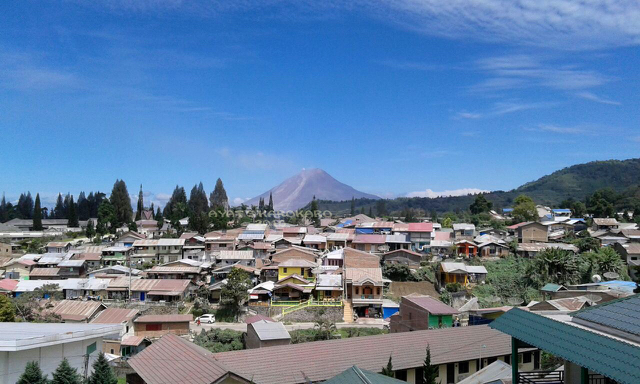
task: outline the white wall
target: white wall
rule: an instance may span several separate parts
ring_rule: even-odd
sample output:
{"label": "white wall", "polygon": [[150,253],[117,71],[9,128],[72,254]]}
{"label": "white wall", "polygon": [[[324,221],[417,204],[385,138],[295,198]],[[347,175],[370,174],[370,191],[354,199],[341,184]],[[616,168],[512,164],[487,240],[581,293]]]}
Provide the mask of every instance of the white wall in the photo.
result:
{"label": "white wall", "polygon": [[12,352],[0,352],[0,384],[11,384],[16,383],[22,373],[23,373],[27,363],[31,361],[38,362],[43,372],[51,379],[51,375],[60,363],[65,356],[72,367],[77,369],[79,374],[84,375],[84,364],[86,351],[88,346],[95,342],[96,344],[96,349],[89,357],[89,375],[91,372],[92,366],[102,348],[102,337],[97,338],[67,343],[44,347]]}

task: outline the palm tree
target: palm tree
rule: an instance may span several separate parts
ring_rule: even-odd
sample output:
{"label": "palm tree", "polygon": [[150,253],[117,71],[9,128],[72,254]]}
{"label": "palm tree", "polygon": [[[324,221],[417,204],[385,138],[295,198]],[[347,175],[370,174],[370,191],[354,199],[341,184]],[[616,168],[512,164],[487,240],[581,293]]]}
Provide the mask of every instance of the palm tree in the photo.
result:
{"label": "palm tree", "polygon": [[316,340],[331,340],[332,336],[337,330],[335,323],[329,320],[325,319],[318,319],[315,323],[314,328],[316,331]]}

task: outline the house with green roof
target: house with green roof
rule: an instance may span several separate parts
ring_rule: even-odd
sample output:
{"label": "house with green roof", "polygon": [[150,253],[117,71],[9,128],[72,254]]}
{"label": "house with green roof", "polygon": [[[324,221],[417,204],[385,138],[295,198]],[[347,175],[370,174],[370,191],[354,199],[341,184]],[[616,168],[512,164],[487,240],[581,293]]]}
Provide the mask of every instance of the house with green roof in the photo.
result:
{"label": "house with green roof", "polygon": [[361,369],[356,366],[353,366],[348,369],[328,380],[323,382],[323,384],[402,384],[407,382],[390,377],[384,375]]}
{"label": "house with green roof", "polygon": [[548,352],[564,360],[564,371],[542,372],[519,372],[519,364],[512,364],[512,372],[513,384],[530,383],[541,377],[552,378],[555,383],[576,384],[598,384],[602,383],[633,384],[640,383],[640,295],[635,295],[590,307],[574,312],[532,312],[514,308],[493,322],[488,326],[511,336],[512,356],[518,356],[519,349],[535,347]]}

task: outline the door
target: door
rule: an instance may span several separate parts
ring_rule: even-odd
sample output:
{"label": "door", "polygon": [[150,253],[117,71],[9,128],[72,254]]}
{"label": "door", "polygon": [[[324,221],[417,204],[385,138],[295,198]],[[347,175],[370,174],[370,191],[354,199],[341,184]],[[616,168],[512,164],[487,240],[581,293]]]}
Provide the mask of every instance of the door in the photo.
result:
{"label": "door", "polygon": [[451,384],[455,382],[455,367],[454,363],[450,363],[446,365],[448,366],[447,367],[446,382],[447,384]]}
{"label": "door", "polygon": [[140,301],[145,301],[145,292],[140,292]]}

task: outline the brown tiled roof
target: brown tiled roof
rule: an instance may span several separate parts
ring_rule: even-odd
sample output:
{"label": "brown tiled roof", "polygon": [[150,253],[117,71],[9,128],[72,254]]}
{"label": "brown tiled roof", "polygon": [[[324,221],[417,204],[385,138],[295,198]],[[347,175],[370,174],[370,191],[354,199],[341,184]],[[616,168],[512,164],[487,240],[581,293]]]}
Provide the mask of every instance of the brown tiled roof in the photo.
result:
{"label": "brown tiled roof", "polygon": [[183,384],[210,384],[216,382],[228,373],[228,370],[214,359],[209,351],[179,337],[172,334],[167,334],[136,355],[127,362],[147,384],[166,384],[170,383]]}
{"label": "brown tiled roof", "polygon": [[[234,372],[253,379],[258,384],[297,384],[306,382],[305,375],[313,382],[326,380],[354,365],[364,369],[378,372],[386,365],[390,356],[392,357],[394,370],[399,370],[422,367],[426,352],[426,346],[430,345],[432,364],[441,364],[478,359],[481,351],[484,358],[509,355],[511,351],[511,337],[482,324],[481,326],[459,327],[371,336],[297,344],[214,354],[216,359]],[[486,346],[480,351],[482,345]]]}
{"label": "brown tiled roof", "polygon": [[103,311],[95,318],[90,323],[107,324],[119,324],[123,322],[128,321],[132,319],[140,312],[136,309],[114,308],[108,308]]}
{"label": "brown tiled roof", "polygon": [[402,300],[406,300],[412,302],[417,306],[426,310],[431,314],[438,315],[451,315],[458,314],[458,311],[440,301],[433,298],[429,296],[423,295],[409,295],[402,298]]}
{"label": "brown tiled roof", "polygon": [[137,323],[159,323],[180,322],[189,322],[193,320],[193,315],[146,315],[137,318],[134,322]]}

